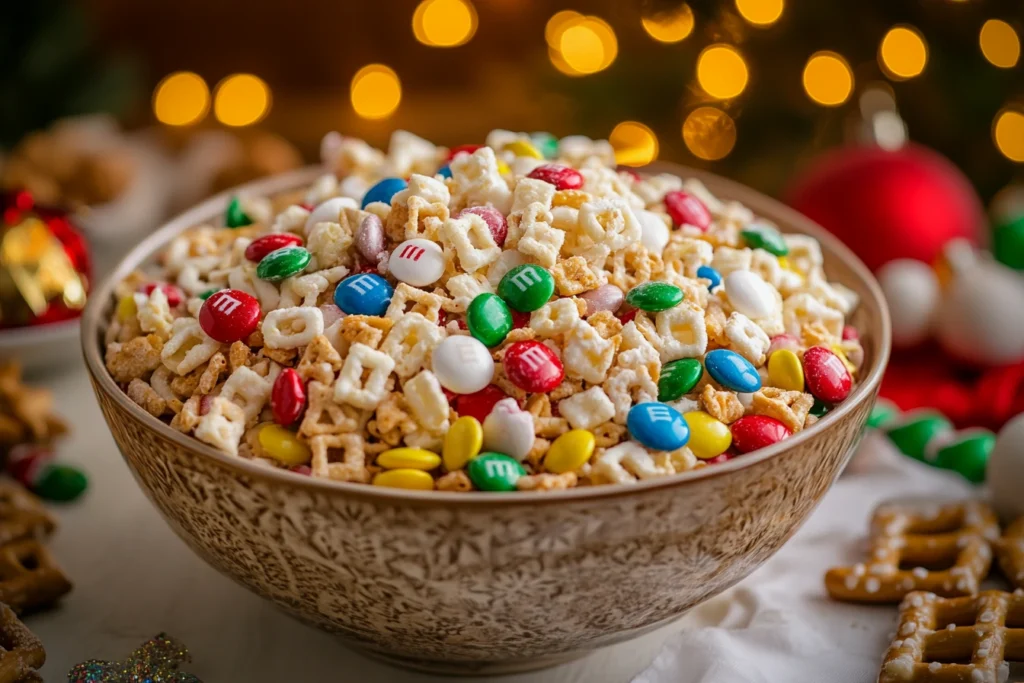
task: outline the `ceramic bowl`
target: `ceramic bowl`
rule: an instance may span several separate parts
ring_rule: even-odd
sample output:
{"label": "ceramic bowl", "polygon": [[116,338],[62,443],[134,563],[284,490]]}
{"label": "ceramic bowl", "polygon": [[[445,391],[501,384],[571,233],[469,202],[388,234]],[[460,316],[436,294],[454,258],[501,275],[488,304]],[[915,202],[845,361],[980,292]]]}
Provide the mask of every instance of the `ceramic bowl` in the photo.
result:
{"label": "ceramic bowl", "polygon": [[[749,575],[789,539],[840,474],[863,432],[889,353],[890,323],[880,290],[864,265],[834,238],[796,212],[743,186],[699,171],[663,164],[654,169],[699,178],[717,195],[742,202],[786,231],[811,234],[820,240],[829,278],[852,288],[862,299],[853,321],[862,333],[866,356],[857,387],[846,401],[814,426],[779,444],[719,465],[630,486],[600,486],[550,493],[475,493],[413,492],[322,480],[270,469],[221,453],[148,415],[121,391],[103,367],[101,341],[112,307],[112,286],[188,226],[220,218],[230,194],[219,195],[176,218],[133,250],[91,297],[82,322],[84,353],[101,409],[135,479],[177,534],[207,563],[301,620],[338,635],[346,643],[405,666],[460,673],[517,671],[551,665],[661,626]],[[315,168],[249,184],[236,191],[268,194],[300,188],[318,175]]]}

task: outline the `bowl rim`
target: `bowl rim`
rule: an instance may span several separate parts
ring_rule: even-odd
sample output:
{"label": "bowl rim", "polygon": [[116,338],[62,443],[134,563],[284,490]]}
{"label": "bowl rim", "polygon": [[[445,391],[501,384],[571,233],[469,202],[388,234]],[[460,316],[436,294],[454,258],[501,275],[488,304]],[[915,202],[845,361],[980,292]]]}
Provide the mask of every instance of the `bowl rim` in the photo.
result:
{"label": "bowl rim", "polygon": [[702,170],[668,162],[657,162],[640,169],[698,179],[716,195],[739,200],[756,214],[778,223],[782,228],[813,236],[859,280],[868,294],[859,303],[876,308],[882,327],[875,332],[876,350],[873,367],[844,402],[825,419],[783,441],[751,454],[718,465],[626,485],[589,486],[549,492],[528,491],[499,495],[489,492],[415,491],[309,477],[223,453],[191,436],[177,431],[130,400],[112,379],[103,362],[100,332],[116,284],[185,229],[219,217],[233,196],[241,194],[268,195],[300,189],[324,173],[322,166],[312,166],[247,183],[222,192],[177,215],[136,245],[91,293],[81,319],[81,336],[84,358],[95,385],[136,420],[193,455],[198,454],[223,467],[286,487],[301,487],[312,493],[348,495],[381,503],[458,506],[532,505],[602,500],[678,487],[755,466],[828,432],[832,426],[875,393],[889,359],[891,342],[890,316],[879,285],[865,265],[840,241],[801,213],[745,185]]}

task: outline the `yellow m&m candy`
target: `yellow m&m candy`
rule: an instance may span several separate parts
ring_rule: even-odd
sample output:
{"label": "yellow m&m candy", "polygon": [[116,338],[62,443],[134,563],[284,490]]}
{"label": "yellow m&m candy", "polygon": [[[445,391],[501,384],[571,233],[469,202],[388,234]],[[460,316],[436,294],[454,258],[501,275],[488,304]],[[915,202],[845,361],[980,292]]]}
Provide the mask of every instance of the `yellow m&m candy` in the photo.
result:
{"label": "yellow m&m candy", "polygon": [[434,478],[426,471],[415,469],[394,469],[378,473],[372,480],[372,485],[411,490],[434,490]]}
{"label": "yellow m&m candy", "polygon": [[683,416],[689,428],[690,434],[687,444],[696,457],[702,460],[710,460],[725,452],[732,443],[732,435],[728,426],[704,411],[691,411],[684,414]]}
{"label": "yellow m&m candy", "polygon": [[800,359],[791,349],[780,349],[773,352],[768,360],[768,377],[770,385],[789,391],[803,391],[805,381],[803,368]]}
{"label": "yellow m&m candy", "polygon": [[386,469],[410,469],[428,471],[438,467],[442,461],[439,455],[425,449],[413,448],[395,448],[381,453],[376,460],[377,465]]}
{"label": "yellow m&m candy", "polygon": [[531,144],[523,140],[518,140],[516,141],[505,145],[504,150],[513,152],[518,157],[531,157],[537,159],[544,159],[543,155]]}
{"label": "yellow m&m candy", "polygon": [[845,352],[839,344],[835,344],[831,346],[831,350],[838,356],[845,366],[847,370],[851,375],[856,372],[856,368],[848,358]]}
{"label": "yellow m&m candy", "polygon": [[480,453],[483,440],[483,431],[480,422],[472,416],[462,416],[454,422],[445,437],[442,453],[444,463],[449,472],[464,468],[468,462]]}
{"label": "yellow m&m candy", "polygon": [[589,460],[595,448],[596,439],[590,431],[579,429],[574,429],[561,435],[553,442],[544,459],[544,466],[548,471],[558,474],[576,470]]}
{"label": "yellow m&m candy", "polygon": [[118,320],[123,323],[127,322],[137,314],[137,306],[135,301],[133,295],[129,294],[122,297],[118,302],[116,309],[116,316]]}
{"label": "yellow m&m candy", "polygon": [[290,467],[294,467],[309,463],[311,459],[310,449],[299,438],[296,434],[279,425],[273,424],[268,424],[261,428],[258,434],[258,440],[265,454],[282,464]]}

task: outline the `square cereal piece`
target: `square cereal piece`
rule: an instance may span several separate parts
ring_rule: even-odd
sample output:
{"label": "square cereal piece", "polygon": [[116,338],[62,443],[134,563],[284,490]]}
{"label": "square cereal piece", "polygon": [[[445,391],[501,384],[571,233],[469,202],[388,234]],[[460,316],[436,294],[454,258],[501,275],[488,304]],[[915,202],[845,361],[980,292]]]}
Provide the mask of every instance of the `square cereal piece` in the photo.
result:
{"label": "square cereal piece", "polygon": [[319,435],[310,439],[312,476],[341,481],[368,483],[370,479],[370,473],[366,465],[366,458],[363,438],[356,434],[334,434],[330,435]]}

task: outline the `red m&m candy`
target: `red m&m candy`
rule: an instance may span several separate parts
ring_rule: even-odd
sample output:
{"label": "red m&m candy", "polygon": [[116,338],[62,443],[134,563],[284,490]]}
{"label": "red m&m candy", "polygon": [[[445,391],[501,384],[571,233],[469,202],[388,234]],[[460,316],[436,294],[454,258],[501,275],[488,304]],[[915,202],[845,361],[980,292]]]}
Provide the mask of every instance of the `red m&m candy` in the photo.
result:
{"label": "red m&m candy", "polygon": [[148,296],[158,287],[163,291],[171,308],[178,306],[183,300],[183,294],[180,288],[174,285],[165,283],[147,283],[141,287],[141,291]]}
{"label": "red m&m candy", "polygon": [[849,325],[845,325],[842,332],[842,338],[844,341],[851,340],[859,340],[859,332],[855,326]]}
{"label": "red m&m candy", "polygon": [[535,393],[545,393],[553,390],[560,384],[564,376],[564,367],[554,351],[542,343],[534,341],[521,341],[513,344],[507,348],[502,362],[506,375],[513,384],[528,392]]}
{"label": "red m&m candy", "polygon": [[546,164],[537,167],[530,172],[527,177],[544,181],[555,186],[557,190],[571,190],[583,188],[584,180],[583,176],[576,170],[572,168],[555,164]]}
{"label": "red m&m candy", "polygon": [[451,161],[457,156],[461,154],[471,154],[485,145],[479,144],[463,144],[450,149],[447,156],[447,161]]}
{"label": "red m&m candy", "polygon": [[780,421],[770,417],[759,415],[750,415],[739,418],[730,427],[732,434],[732,447],[741,453],[748,453],[769,446],[790,436],[791,432],[787,426]]}
{"label": "red m&m candy", "polygon": [[273,417],[276,423],[283,426],[288,426],[292,424],[299,418],[306,404],[306,394],[304,384],[301,377],[295,369],[285,368],[280,372],[273,385],[270,400]]}
{"label": "red m&m candy", "polygon": [[464,209],[456,216],[458,218],[468,213],[477,215],[484,219],[488,227],[497,246],[502,247],[507,237],[508,230],[507,219],[501,212],[490,206],[477,206]]}
{"label": "red m&m candy", "polygon": [[291,233],[284,232],[268,234],[258,238],[248,245],[244,253],[247,260],[258,263],[268,254],[281,248],[289,246],[301,246],[303,241],[301,237]]}
{"label": "red m&m candy", "polygon": [[482,423],[498,401],[506,398],[506,394],[496,385],[490,385],[479,391],[471,394],[461,394],[456,397],[454,407],[459,416],[472,416]]}
{"label": "red m&m candy", "polygon": [[815,346],[804,352],[803,365],[807,389],[816,398],[827,403],[837,403],[845,399],[850,393],[852,386],[852,378],[844,363],[835,353],[825,347]]}
{"label": "red m&m candy", "polygon": [[697,198],[685,192],[679,191],[673,191],[666,194],[664,201],[667,211],[676,227],[686,224],[694,226],[705,232],[710,227],[712,218],[706,206]]}
{"label": "red m&m candy", "polygon": [[225,289],[214,293],[206,300],[200,310],[198,318],[202,329],[208,336],[217,341],[229,344],[245,338],[255,330],[259,322],[261,312],[258,300],[245,292],[233,289]]}

